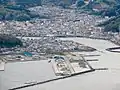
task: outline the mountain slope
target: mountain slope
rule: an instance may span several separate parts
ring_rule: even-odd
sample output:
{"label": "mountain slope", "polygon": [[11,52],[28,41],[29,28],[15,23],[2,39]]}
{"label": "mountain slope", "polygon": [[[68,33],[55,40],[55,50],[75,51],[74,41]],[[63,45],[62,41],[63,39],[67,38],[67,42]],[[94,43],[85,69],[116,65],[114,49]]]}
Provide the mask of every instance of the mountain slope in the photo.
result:
{"label": "mountain slope", "polygon": [[[86,4],[85,5],[84,0],[76,0],[78,1],[77,6],[79,9],[88,10],[92,12],[93,13],[98,13],[99,15],[108,16],[114,16],[118,15],[120,10],[119,11],[120,7],[120,0],[92,0],[88,2],[90,3]],[[82,5],[80,4],[83,3]]]}
{"label": "mountain slope", "polygon": [[120,32],[120,16],[116,16],[116,17],[109,20],[105,22],[98,25],[98,26],[102,26],[105,27],[104,31],[107,32],[111,31],[114,32]]}
{"label": "mountain slope", "polygon": [[22,5],[16,5],[16,4],[5,1],[3,3],[3,0],[0,4],[0,20],[13,20],[24,21],[29,20],[36,17],[39,17],[39,15],[37,15],[37,14],[30,11],[26,9],[27,8]]}

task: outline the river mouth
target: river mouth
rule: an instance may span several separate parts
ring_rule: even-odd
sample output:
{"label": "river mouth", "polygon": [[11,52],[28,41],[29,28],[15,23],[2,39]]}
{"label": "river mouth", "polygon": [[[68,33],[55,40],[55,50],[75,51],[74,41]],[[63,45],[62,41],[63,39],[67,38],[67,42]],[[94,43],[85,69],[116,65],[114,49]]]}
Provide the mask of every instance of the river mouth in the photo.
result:
{"label": "river mouth", "polygon": [[[66,38],[64,39],[70,40],[90,46],[104,52],[104,53],[98,51],[90,52],[82,52],[79,54],[89,54],[84,58],[89,61],[91,66],[98,69],[98,68],[109,69],[107,70],[97,70],[94,72],[83,75],[75,76],[75,77],[63,80],[57,81],[59,83],[56,83],[57,87],[57,88],[61,88],[58,90],[64,90],[61,85],[65,84],[67,83],[72,85],[67,85],[66,90],[73,90],[73,84],[74,84],[74,87],[82,88],[81,84],[82,85],[84,86],[88,89],[82,89],[85,90],[89,90],[89,89],[93,90],[93,86],[92,88],[91,86],[97,85],[96,90],[101,90],[97,88],[100,86],[108,89],[105,90],[112,90],[105,87],[105,86],[109,84],[111,86],[115,84],[113,83],[120,83],[119,75],[120,75],[119,69],[120,63],[119,58],[120,60],[120,56],[118,55],[119,54],[106,52],[106,48],[114,47],[118,47],[118,46],[108,41],[104,40],[100,40],[81,38]],[[22,84],[29,84],[29,82],[36,82],[47,79],[54,78],[56,77],[52,71],[50,64],[45,60],[41,61],[27,62],[25,62],[7,63],[5,69],[6,70],[2,72],[1,70],[0,75],[0,90],[8,90],[8,89],[16,87]],[[45,86],[42,88],[40,87],[41,90],[43,90],[43,88],[48,88],[45,90],[57,90],[51,87],[55,87],[55,86],[49,83],[47,83],[48,87],[46,87],[46,84],[41,86]],[[98,59],[97,61],[93,61],[91,62],[92,59]],[[35,89],[29,89],[31,90],[38,90],[38,88]],[[96,56],[92,56],[95,54],[96,54]],[[86,85],[87,85],[89,87],[87,88]],[[26,87],[26,90],[30,90],[28,89],[30,88],[27,89]],[[80,90],[78,89],[74,89],[75,90]],[[93,83],[89,82],[92,81]],[[78,52],[73,52],[76,53]],[[112,80],[110,79],[113,78]],[[104,83],[104,87],[103,85]],[[44,73],[46,74],[43,74]],[[78,83],[80,84],[77,84]]]}

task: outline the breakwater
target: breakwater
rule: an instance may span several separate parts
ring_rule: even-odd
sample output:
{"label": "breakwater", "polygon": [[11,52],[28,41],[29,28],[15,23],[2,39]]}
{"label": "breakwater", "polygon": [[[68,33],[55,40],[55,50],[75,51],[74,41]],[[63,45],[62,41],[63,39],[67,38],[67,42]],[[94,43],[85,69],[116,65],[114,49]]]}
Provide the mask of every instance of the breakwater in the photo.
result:
{"label": "breakwater", "polygon": [[119,49],[120,50],[120,47],[115,47],[111,48],[107,48],[106,50],[112,52],[120,53],[120,51],[117,51]]}
{"label": "breakwater", "polygon": [[92,72],[96,70],[94,69],[90,69],[92,70],[88,70],[86,71],[73,74],[63,77],[52,79],[44,81],[31,84],[27,85],[25,85],[14,88],[8,89],[11,90],[16,90],[29,87],[42,84],[50,82],[59,80],[71,77],[83,74],[90,72]]}

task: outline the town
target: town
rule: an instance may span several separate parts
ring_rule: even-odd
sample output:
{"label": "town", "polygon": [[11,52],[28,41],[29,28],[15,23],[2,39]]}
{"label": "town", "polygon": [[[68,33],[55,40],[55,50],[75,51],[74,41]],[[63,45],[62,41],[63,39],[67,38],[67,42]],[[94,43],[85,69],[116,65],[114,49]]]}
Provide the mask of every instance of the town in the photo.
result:
{"label": "town", "polygon": [[[115,65],[119,67],[119,64],[114,63],[116,62],[109,62],[108,59],[111,60],[116,56],[116,57],[120,58],[118,54],[114,55],[108,51],[111,47],[120,45],[119,40],[119,33],[108,32],[104,32],[104,27],[98,27],[97,25],[101,23],[110,19],[109,17],[104,17],[92,15],[90,15],[87,13],[80,12],[79,10],[75,9],[64,9],[60,7],[50,6],[36,6],[38,7],[33,7],[28,9],[40,15],[42,17],[31,19],[33,20],[27,21],[21,21],[23,22],[11,20],[13,21],[0,21],[0,34],[7,34],[12,35],[18,38],[23,42],[23,47],[17,46],[13,48],[1,48],[0,51],[0,71],[4,71],[1,75],[1,77],[3,77],[2,81],[5,82],[4,78],[8,77],[7,78],[6,81],[8,82],[7,87],[2,87],[2,90],[13,90],[45,83],[71,77],[81,74],[96,71],[95,74],[101,70],[107,70],[112,68],[113,69]],[[104,58],[107,58],[106,61],[110,63],[107,66],[105,63]],[[10,71],[8,70],[11,70],[11,72],[15,72],[15,75],[14,73],[8,74]],[[27,72],[25,71],[30,71],[26,74],[23,74]],[[23,75],[22,79],[19,78]],[[114,65],[112,66],[111,67],[111,63]],[[31,74],[34,72],[34,75]],[[16,69],[14,68],[17,67]],[[14,76],[17,75],[19,76]]]}

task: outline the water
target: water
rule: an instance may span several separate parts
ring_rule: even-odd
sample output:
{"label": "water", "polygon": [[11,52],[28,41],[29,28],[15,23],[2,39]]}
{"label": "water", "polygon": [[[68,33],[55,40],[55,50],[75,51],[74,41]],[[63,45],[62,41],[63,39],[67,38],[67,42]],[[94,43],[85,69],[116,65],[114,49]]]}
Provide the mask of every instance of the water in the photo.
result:
{"label": "water", "polygon": [[[85,57],[85,59],[94,58],[96,58],[100,61],[96,62],[90,62],[93,68],[108,68],[108,70],[106,71],[97,71],[89,73],[82,75],[76,76],[74,77],[61,80],[44,84],[22,89],[20,90],[120,90],[120,54],[107,51],[105,49],[113,47],[114,47],[118,46],[110,42],[102,40],[89,39],[83,38],[62,38],[60,39],[67,40],[72,40],[92,47],[97,49],[99,51],[92,52],[92,54],[100,54],[100,56],[92,57]],[[51,68],[51,65],[46,61],[42,61],[44,62],[35,62],[17,63],[9,63],[6,65],[5,72],[0,72],[0,90],[6,90],[11,87],[19,86],[19,85],[24,83],[28,81],[39,81],[44,80],[47,78],[54,78],[56,77],[54,74]],[[88,53],[86,52],[84,53],[86,54]],[[84,52],[82,52],[83,55]],[[89,52],[88,54],[90,54]]]}
{"label": "water", "polygon": [[33,82],[42,81],[50,79],[56,78],[55,74],[54,73],[50,63],[47,62],[49,61],[45,61],[43,60],[41,61],[36,61],[24,62],[8,63],[7,63],[5,67],[5,71],[4,72],[0,72],[0,90],[8,90],[8,89],[22,85],[24,85],[26,83]]}

